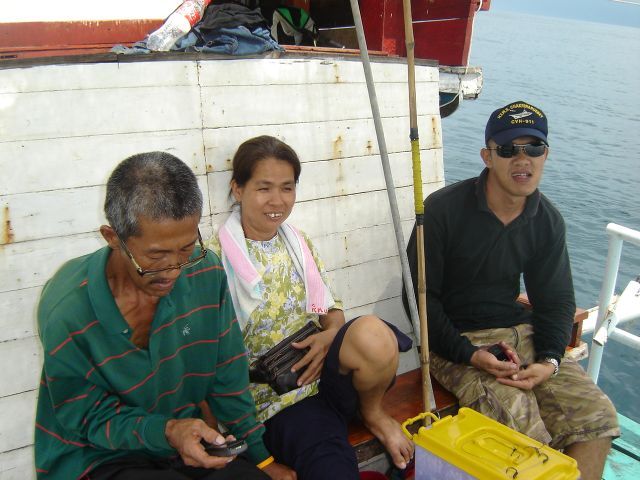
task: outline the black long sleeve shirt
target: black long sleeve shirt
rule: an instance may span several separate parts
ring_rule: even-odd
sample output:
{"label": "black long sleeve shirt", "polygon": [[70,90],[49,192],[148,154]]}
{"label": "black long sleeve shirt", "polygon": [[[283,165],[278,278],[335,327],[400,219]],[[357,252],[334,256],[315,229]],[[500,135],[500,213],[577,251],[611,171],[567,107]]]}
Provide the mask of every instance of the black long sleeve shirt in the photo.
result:
{"label": "black long sleeve shirt", "polygon": [[[537,357],[552,357],[560,360],[569,341],[575,312],[574,292],[565,235],[565,224],[561,215],[548,199],[537,190],[527,198],[525,208],[518,218],[506,226],[488,209],[484,184],[489,170],[485,169],[480,176],[448,186],[431,194],[425,202],[424,239],[425,244],[429,348],[438,354],[457,363],[468,363],[476,349],[461,332],[492,328],[508,327],[523,323],[532,323],[534,327],[534,345]],[[415,292],[417,296],[417,264],[416,231],[414,226],[407,250]],[[520,291],[520,274],[533,309],[528,311],[516,301]]]}

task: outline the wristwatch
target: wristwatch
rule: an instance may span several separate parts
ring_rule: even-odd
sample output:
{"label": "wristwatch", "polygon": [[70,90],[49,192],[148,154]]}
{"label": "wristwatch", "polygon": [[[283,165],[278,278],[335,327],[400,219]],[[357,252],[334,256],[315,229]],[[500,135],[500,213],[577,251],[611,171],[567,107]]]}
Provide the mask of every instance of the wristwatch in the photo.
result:
{"label": "wristwatch", "polygon": [[555,376],[558,374],[559,370],[559,363],[555,358],[549,357],[545,357],[547,358],[543,358],[539,361],[542,363],[549,363],[553,365],[554,367],[554,371],[551,376]]}

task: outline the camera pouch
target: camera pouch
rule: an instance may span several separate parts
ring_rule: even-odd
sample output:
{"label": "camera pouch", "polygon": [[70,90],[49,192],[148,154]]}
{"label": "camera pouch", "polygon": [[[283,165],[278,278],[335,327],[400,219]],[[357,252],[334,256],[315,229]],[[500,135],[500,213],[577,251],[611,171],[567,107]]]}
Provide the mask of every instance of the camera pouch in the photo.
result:
{"label": "camera pouch", "polygon": [[309,349],[296,349],[291,344],[295,342],[300,342],[308,337],[321,331],[314,322],[308,322],[304,327],[284,339],[257,359],[251,364],[249,373],[251,382],[256,383],[267,383],[277,393],[281,395],[294,389],[298,388],[297,381],[299,377],[307,367],[295,372],[291,372],[291,367],[301,359],[302,359]]}

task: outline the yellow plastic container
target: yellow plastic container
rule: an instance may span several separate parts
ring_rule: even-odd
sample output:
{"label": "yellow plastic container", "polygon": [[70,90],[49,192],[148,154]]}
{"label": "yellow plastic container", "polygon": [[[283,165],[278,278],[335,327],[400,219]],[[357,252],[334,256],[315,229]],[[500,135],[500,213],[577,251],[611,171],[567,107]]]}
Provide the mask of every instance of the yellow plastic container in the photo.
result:
{"label": "yellow plastic container", "polygon": [[[471,409],[462,407],[456,415],[439,419],[431,413],[425,413],[404,422],[402,426],[405,433],[416,445],[416,457],[415,480],[456,480],[573,480],[581,478],[575,460],[552,448],[511,429]],[[416,434],[410,434],[406,427],[428,416],[432,417],[434,421],[429,428],[420,427]]]}

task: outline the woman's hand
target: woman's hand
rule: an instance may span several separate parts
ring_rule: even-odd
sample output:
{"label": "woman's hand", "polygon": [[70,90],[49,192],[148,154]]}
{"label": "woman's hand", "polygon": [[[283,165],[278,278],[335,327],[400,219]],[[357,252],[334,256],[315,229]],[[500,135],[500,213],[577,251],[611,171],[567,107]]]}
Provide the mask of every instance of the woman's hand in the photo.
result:
{"label": "woman's hand", "polygon": [[337,332],[337,329],[329,329],[310,336],[300,342],[296,342],[291,344],[294,348],[301,349],[309,348],[309,350],[303,358],[292,367],[292,371],[298,371],[306,366],[306,369],[298,379],[298,386],[308,385],[319,378],[325,359],[331,344]]}
{"label": "woman's hand", "polygon": [[303,349],[309,347],[310,349],[304,357],[292,367],[292,371],[298,371],[307,365],[307,368],[298,379],[298,385],[301,386],[309,384],[317,380],[320,376],[324,361],[333,340],[338,331],[345,323],[344,311],[337,309],[331,309],[325,315],[321,315],[319,318],[323,331],[317,334],[310,336],[303,341],[292,343],[293,348]]}

